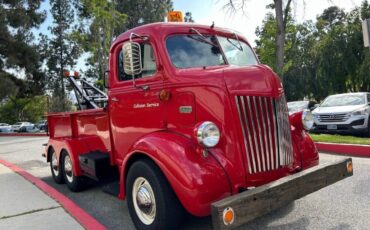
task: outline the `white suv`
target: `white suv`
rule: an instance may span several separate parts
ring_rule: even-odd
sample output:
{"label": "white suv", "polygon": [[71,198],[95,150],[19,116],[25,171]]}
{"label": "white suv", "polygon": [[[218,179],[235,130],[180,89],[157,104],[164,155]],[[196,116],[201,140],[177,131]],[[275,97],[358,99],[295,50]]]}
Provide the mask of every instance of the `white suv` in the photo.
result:
{"label": "white suv", "polygon": [[320,105],[320,106],[313,111],[314,121],[314,126],[311,131],[317,133],[340,133],[359,134],[363,134],[370,135],[369,119],[370,111],[370,93],[347,93],[345,94],[340,94],[328,96]]}

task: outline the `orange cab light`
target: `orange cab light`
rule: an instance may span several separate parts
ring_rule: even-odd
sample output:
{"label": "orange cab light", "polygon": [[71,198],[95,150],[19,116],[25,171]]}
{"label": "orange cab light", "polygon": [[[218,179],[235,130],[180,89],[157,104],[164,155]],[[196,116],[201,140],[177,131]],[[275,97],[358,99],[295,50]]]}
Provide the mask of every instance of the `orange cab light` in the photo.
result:
{"label": "orange cab light", "polygon": [[225,225],[229,225],[233,223],[234,221],[234,210],[230,207],[228,207],[224,209],[223,214],[223,221]]}
{"label": "orange cab light", "polygon": [[169,101],[171,97],[171,93],[168,91],[163,89],[163,90],[160,91],[159,96],[160,100],[163,101]]}
{"label": "orange cab light", "polygon": [[347,172],[349,173],[353,173],[353,166],[352,161],[348,161],[350,162],[347,162]]}
{"label": "orange cab light", "polygon": [[168,11],[167,17],[167,21],[170,22],[183,22],[183,16],[181,11],[170,11],[169,13]]}

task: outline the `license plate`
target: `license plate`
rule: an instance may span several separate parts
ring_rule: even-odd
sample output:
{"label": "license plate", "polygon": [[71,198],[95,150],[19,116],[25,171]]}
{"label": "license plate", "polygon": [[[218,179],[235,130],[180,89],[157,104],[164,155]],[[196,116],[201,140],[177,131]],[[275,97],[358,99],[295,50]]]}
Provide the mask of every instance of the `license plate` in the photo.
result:
{"label": "license plate", "polygon": [[336,130],[337,129],[337,125],[333,124],[329,124],[331,125],[327,125],[327,129],[330,130]]}

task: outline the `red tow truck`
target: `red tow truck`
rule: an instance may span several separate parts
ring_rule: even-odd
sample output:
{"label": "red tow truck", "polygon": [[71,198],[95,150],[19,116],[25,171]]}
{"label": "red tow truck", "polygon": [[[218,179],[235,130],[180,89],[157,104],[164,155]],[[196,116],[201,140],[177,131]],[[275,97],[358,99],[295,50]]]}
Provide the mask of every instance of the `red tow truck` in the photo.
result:
{"label": "red tow truck", "polygon": [[352,175],[352,160],[348,159],[329,164],[319,164],[319,154],[307,131],[313,124],[311,112],[306,111],[289,115],[282,85],[277,76],[270,68],[260,63],[251,47],[244,37],[229,30],[210,26],[182,23],[155,23],[138,27],[121,34],[113,43],[110,50],[109,69],[106,80],[109,95],[104,99],[104,92],[98,92],[99,96],[94,96],[97,89],[83,81],[80,86],[74,76],[67,78],[76,86],[81,110],[76,112],[56,113],[48,115],[50,137],[44,154],[50,165],[52,175],[56,183],[65,183],[73,191],[83,190],[87,178],[98,180],[116,175],[117,181],[106,186],[106,190],[116,195],[120,199],[127,199],[128,210],[137,229],[171,229],[180,224],[185,212],[199,217],[212,215],[213,228],[219,229],[236,227],[319,189]]}

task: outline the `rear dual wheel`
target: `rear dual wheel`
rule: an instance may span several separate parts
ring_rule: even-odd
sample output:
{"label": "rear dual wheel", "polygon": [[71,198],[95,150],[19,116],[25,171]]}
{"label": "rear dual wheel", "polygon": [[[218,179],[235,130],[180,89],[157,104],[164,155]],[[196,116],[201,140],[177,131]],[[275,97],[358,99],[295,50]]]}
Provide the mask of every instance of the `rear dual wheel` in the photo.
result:
{"label": "rear dual wheel", "polygon": [[83,190],[86,186],[86,178],[83,176],[76,176],[73,171],[74,171],[73,164],[70,156],[68,152],[64,150],[62,152],[61,158],[62,172],[64,180],[68,187],[71,191],[76,192]]}
{"label": "rear dual wheel", "polygon": [[61,166],[60,162],[58,162],[56,153],[55,153],[54,149],[51,149],[50,152],[50,167],[52,175],[52,176],[54,180],[57,184],[62,184],[64,183],[64,179],[63,175],[61,171]]}

